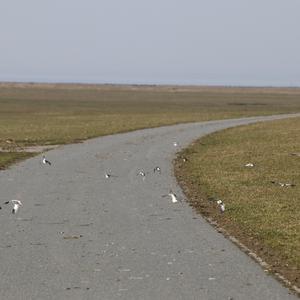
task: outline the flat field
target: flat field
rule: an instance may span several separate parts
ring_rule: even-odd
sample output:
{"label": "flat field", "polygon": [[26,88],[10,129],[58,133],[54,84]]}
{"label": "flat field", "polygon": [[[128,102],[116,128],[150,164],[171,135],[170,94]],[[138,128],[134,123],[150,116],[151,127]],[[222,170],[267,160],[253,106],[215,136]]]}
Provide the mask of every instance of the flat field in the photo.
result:
{"label": "flat field", "polygon": [[67,143],[98,136],[137,129],[178,123],[261,115],[286,113],[300,111],[300,89],[208,88],[152,87],[64,85],[22,84],[0,84],[0,147],[8,146],[6,141],[11,140],[22,146],[40,144],[54,144]]}
{"label": "flat field", "polygon": [[[19,158],[20,154],[14,152],[16,148],[34,145],[47,145],[71,143],[94,137],[138,129],[179,123],[251,116],[296,112],[300,112],[300,89],[292,88],[235,88],[213,87],[137,86],[91,85],[67,84],[25,84],[1,83],[0,91],[0,168],[5,167]],[[1,149],[9,150],[10,154],[1,154]]]}

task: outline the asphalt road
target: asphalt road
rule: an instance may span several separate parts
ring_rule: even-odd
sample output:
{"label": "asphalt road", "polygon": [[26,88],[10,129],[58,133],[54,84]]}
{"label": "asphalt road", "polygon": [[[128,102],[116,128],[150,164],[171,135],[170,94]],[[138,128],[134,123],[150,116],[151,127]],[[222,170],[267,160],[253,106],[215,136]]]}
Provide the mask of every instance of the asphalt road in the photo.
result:
{"label": "asphalt road", "polygon": [[[47,152],[47,158],[52,162],[51,166],[41,164],[41,156],[19,163],[11,168],[0,172],[1,202],[12,199],[20,199],[24,204],[16,215],[11,214],[11,205],[2,205],[0,212],[0,299],[74,299],[222,299],[279,299],[297,299],[275,279],[265,274],[262,268],[207,223],[185,202],[173,204],[168,197],[161,197],[171,189],[180,197],[184,197],[173,176],[172,161],[176,152],[201,136],[224,128],[258,121],[284,117],[273,117],[240,119],[171,126],[144,130],[93,139],[80,144],[68,145]],[[161,166],[161,175],[153,172],[154,166]],[[145,180],[136,174],[141,170],[146,172]],[[108,179],[104,177],[106,171],[116,176]],[[176,141],[178,146],[172,144]]]}

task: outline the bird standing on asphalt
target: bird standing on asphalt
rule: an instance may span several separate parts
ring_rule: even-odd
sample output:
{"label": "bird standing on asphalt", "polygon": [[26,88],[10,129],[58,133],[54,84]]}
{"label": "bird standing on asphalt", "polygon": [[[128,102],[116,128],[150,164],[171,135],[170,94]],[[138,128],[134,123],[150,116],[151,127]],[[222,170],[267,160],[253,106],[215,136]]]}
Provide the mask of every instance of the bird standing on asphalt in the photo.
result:
{"label": "bird standing on asphalt", "polygon": [[44,155],[43,155],[42,159],[42,163],[45,164],[51,165],[51,162],[49,160],[48,161]]}
{"label": "bird standing on asphalt", "polygon": [[105,173],[105,178],[108,179],[114,177],[119,177],[117,175],[113,175],[109,173]]}
{"label": "bird standing on asphalt", "polygon": [[156,172],[160,174],[161,174],[161,168],[157,166],[157,167],[154,168],[154,173],[156,173]]}
{"label": "bird standing on asphalt", "polygon": [[15,214],[16,214],[20,207],[21,205],[22,207],[22,202],[19,200],[11,200],[11,201],[13,205],[12,213]]}
{"label": "bird standing on asphalt", "polygon": [[143,171],[139,171],[137,175],[142,177],[143,179],[144,181],[145,179],[146,173]]}
{"label": "bird standing on asphalt", "polygon": [[169,191],[171,192],[166,195],[161,196],[164,197],[170,196],[171,198],[172,203],[177,203],[178,201],[177,195],[171,191]]}

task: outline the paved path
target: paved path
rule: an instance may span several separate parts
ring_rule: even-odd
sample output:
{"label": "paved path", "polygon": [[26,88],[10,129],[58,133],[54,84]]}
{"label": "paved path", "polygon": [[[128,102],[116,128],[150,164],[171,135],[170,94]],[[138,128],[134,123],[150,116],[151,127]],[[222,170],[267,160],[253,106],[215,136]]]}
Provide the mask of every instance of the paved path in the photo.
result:
{"label": "paved path", "polygon": [[[172,174],[172,160],[179,149],[186,146],[197,137],[228,127],[270,118],[256,118],[179,125],[145,130],[93,139],[80,144],[63,146],[47,153],[47,158],[53,162],[52,166],[41,165],[39,156],[20,163],[8,170],[0,172],[1,202],[15,198],[23,201],[23,206],[16,216],[10,213],[11,207],[3,204],[0,212],[0,299],[38,299],[152,299],[269,299],[298,299],[271,277],[267,276],[257,264],[208,224],[185,203],[171,204],[170,199],[160,197],[171,189],[182,197],[181,192]],[[103,177],[106,170],[117,176],[108,180]],[[147,172],[145,180],[136,175],[140,169]],[[155,166],[161,166],[162,175],[152,173]],[[178,141],[178,147],[174,147],[173,141]]]}

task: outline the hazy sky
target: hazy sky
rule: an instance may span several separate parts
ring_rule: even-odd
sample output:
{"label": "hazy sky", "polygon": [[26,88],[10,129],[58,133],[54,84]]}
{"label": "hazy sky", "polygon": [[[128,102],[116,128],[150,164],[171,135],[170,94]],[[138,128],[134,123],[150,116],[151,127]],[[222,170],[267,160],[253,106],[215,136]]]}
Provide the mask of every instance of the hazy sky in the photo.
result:
{"label": "hazy sky", "polygon": [[300,0],[135,0],[0,0],[0,81],[30,81],[65,82],[175,84],[272,85],[300,85]]}

